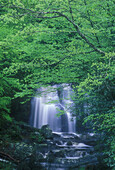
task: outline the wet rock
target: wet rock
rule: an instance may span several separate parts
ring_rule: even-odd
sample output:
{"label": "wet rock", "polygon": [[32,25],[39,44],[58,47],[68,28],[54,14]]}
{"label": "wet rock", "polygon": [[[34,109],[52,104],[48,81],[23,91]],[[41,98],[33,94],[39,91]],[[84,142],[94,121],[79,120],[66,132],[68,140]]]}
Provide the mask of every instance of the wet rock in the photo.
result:
{"label": "wet rock", "polygon": [[63,150],[55,150],[53,151],[55,156],[56,157],[65,157],[65,151]]}
{"label": "wet rock", "polygon": [[80,137],[83,143],[85,143],[87,145],[95,146],[99,138],[100,137],[96,134],[90,133],[86,133],[88,134],[82,134]]}
{"label": "wet rock", "polygon": [[60,158],[65,158],[65,151],[63,150],[51,150],[53,151],[49,151],[48,155],[47,153],[47,158],[48,162],[55,162],[55,161],[57,157]]}
{"label": "wet rock", "polygon": [[79,141],[80,140],[79,136],[76,135],[74,138],[76,138],[74,139]]}
{"label": "wet rock", "polygon": [[82,154],[83,158],[87,153],[85,152],[83,152]]}
{"label": "wet rock", "polygon": [[56,141],[54,142],[58,145],[61,145],[62,143],[62,141]]}
{"label": "wet rock", "polygon": [[46,142],[48,145],[49,146],[54,145],[56,143],[50,139],[47,139]]}
{"label": "wet rock", "polygon": [[72,145],[72,143],[73,142],[69,141],[67,143],[68,146]]}
{"label": "wet rock", "polygon": [[51,151],[47,154],[47,161],[50,162],[54,162],[55,158],[55,154]]}
{"label": "wet rock", "polygon": [[58,134],[53,132],[52,134],[53,136],[53,140],[56,141],[60,141],[61,135],[62,134]]}
{"label": "wet rock", "polygon": [[49,125],[45,125],[41,127],[40,131],[43,136],[47,139],[52,139],[53,137],[52,131],[49,127]]}
{"label": "wet rock", "polygon": [[79,151],[74,149],[70,150],[69,148],[66,152],[66,156],[69,157],[81,157],[83,153],[83,151]]}

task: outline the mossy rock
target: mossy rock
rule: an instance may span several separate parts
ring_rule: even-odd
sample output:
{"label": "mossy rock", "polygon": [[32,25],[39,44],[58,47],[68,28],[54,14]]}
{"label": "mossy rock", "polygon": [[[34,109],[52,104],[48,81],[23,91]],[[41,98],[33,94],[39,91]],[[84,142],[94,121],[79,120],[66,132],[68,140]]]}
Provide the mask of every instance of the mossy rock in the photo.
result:
{"label": "mossy rock", "polygon": [[52,131],[49,127],[49,125],[45,125],[41,127],[40,132],[46,139],[52,139],[53,137]]}

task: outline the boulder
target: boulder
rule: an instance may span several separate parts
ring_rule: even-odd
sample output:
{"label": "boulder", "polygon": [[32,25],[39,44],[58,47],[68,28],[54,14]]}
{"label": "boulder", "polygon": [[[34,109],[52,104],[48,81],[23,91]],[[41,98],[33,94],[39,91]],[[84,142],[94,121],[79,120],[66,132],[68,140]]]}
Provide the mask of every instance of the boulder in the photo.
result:
{"label": "boulder", "polygon": [[47,155],[47,161],[50,162],[55,162],[56,158],[65,158],[65,151],[63,150],[53,150],[49,151],[49,153]]}
{"label": "boulder", "polygon": [[54,150],[52,151],[55,157],[65,157],[65,150]]}
{"label": "boulder", "polygon": [[67,143],[68,146],[72,145],[72,143],[73,142],[69,141]]}
{"label": "boulder", "polygon": [[59,140],[55,141],[55,144],[60,145],[62,145],[62,141],[57,141]]}
{"label": "boulder", "polygon": [[43,125],[40,130],[41,134],[47,139],[52,139],[53,137],[52,131],[49,127],[49,125]]}

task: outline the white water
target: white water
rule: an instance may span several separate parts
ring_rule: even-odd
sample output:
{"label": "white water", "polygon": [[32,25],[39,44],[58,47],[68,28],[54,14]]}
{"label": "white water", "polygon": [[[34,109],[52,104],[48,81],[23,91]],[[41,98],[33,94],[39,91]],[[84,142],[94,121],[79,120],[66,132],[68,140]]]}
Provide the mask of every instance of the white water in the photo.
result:
{"label": "white water", "polygon": [[[75,132],[75,118],[72,122],[71,120],[72,118],[69,107],[71,107],[73,103],[70,99],[70,96],[72,92],[72,90],[69,85],[67,85],[63,84],[65,85],[60,85],[50,86],[46,88],[37,89],[39,90],[36,92],[42,92],[41,95],[43,96],[39,96],[39,95],[33,98],[31,102],[31,113],[30,124],[35,127],[37,128],[41,128],[44,125],[49,124],[50,128],[55,132]],[[58,117],[55,115],[59,113],[59,108],[62,112],[62,109],[65,113],[59,117]],[[60,91],[56,89],[60,87],[62,88],[61,92],[58,92]]]}

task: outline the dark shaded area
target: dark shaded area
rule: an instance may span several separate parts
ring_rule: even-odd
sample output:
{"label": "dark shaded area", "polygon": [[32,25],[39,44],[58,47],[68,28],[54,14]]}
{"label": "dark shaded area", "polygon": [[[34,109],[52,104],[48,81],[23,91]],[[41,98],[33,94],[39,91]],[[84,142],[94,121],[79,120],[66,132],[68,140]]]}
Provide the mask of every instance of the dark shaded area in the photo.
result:
{"label": "dark shaded area", "polygon": [[29,121],[30,114],[31,104],[31,100],[26,102],[27,103],[22,104],[20,103],[24,101],[24,99],[18,98],[14,100],[12,100],[11,107],[11,114],[12,112],[11,116],[14,118],[15,118],[16,121],[22,121],[28,123]]}

